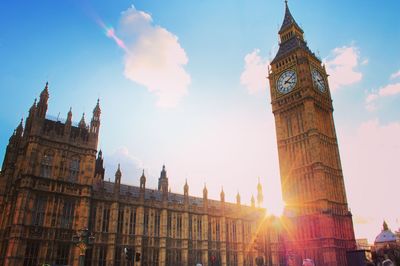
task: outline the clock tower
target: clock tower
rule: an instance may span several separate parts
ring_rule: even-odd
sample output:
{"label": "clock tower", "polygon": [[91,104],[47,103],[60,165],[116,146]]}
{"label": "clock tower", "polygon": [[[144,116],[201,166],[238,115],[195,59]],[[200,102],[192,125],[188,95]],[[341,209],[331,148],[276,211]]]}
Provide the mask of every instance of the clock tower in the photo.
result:
{"label": "clock tower", "polygon": [[325,68],[321,61],[308,47],[304,37],[302,28],[295,21],[286,2],[285,18],[279,31],[280,40],[279,49],[270,66],[269,77],[272,108],[275,119],[283,198],[286,204],[283,218],[286,230],[284,239],[287,259],[289,265],[301,265],[301,259],[312,259],[317,265],[334,266],[340,266],[347,265],[346,258],[346,251],[355,249],[355,240],[351,213],[348,207],[337,139],[334,125],[332,100]]}

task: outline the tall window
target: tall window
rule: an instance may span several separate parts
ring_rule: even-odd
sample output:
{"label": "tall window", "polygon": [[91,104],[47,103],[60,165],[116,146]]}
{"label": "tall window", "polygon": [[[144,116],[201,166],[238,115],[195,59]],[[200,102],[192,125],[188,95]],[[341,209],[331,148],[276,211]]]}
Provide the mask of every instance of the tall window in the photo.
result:
{"label": "tall window", "polygon": [[130,215],[129,228],[129,233],[130,235],[134,235],[135,234],[136,220],[136,209],[131,209]]}
{"label": "tall window", "polygon": [[218,218],[216,221],[216,240],[219,241],[220,241],[220,221]]}
{"label": "tall window", "polygon": [[158,211],[157,210],[155,214],[154,225],[154,234],[155,236],[159,236],[160,230],[160,212]]}
{"label": "tall window", "polygon": [[108,208],[104,208],[103,213],[102,228],[102,232],[108,232],[109,223],[110,215],[110,209]]}
{"label": "tall window", "polygon": [[182,215],[180,214],[178,214],[177,221],[177,237],[180,238],[181,238],[182,234]]}
{"label": "tall window", "polygon": [[119,209],[118,214],[117,232],[118,234],[122,234],[123,228],[124,213],[124,209]]}
{"label": "tall window", "polygon": [[44,223],[45,212],[47,197],[43,196],[38,196],[36,199],[32,217],[32,225],[38,226],[42,226]]}
{"label": "tall window", "polygon": [[72,227],[73,220],[74,216],[74,210],[75,204],[73,200],[65,200],[62,212],[61,221],[61,227],[71,229]]}
{"label": "tall window", "polygon": [[60,243],[57,247],[57,255],[55,264],[60,265],[68,265],[68,260],[70,247],[69,244]]}
{"label": "tall window", "polygon": [[39,242],[35,241],[28,241],[26,247],[25,253],[24,262],[23,266],[36,266],[37,264],[37,260],[39,249]]}
{"label": "tall window", "polygon": [[197,230],[198,236],[197,234],[197,239],[200,240],[202,239],[202,221],[200,215],[197,220]]}
{"label": "tall window", "polygon": [[73,158],[70,164],[70,166],[69,181],[74,182],[76,182],[78,179],[79,171],[80,167],[80,163],[78,158]]}
{"label": "tall window", "polygon": [[99,249],[99,264],[97,265],[102,266],[106,266],[107,249],[107,246],[100,246]]}
{"label": "tall window", "polygon": [[146,237],[147,236],[149,232],[148,233],[149,223],[149,211],[146,209],[144,213],[144,222],[143,226],[145,227],[143,229],[143,233]]}
{"label": "tall window", "polygon": [[116,266],[120,266],[121,264],[122,247],[121,246],[117,246],[115,250],[115,254],[114,259],[115,263],[113,264]]}
{"label": "tall window", "polygon": [[40,174],[43,177],[50,177],[51,175],[53,159],[53,156],[49,154],[45,154],[42,159],[41,163]]}
{"label": "tall window", "polygon": [[170,237],[172,236],[172,216],[170,212],[168,212],[167,217],[167,236]]}

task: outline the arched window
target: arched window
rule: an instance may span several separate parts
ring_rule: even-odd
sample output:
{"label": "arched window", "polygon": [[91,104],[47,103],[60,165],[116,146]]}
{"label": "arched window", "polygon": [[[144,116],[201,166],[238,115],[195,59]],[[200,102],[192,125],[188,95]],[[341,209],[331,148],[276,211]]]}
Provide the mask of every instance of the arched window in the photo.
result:
{"label": "arched window", "polygon": [[69,181],[74,182],[76,182],[78,178],[79,173],[80,163],[79,158],[74,158],[71,160],[70,167],[70,172]]}
{"label": "arched window", "polygon": [[43,157],[41,162],[40,175],[43,177],[49,177],[51,176],[53,160],[53,155],[46,153]]}

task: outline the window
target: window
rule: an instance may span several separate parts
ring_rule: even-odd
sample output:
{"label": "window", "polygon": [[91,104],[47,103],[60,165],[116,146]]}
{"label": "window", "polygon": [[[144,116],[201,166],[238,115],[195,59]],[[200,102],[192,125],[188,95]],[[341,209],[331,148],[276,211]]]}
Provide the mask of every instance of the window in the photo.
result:
{"label": "window", "polygon": [[78,158],[73,158],[70,164],[70,170],[69,181],[74,182],[76,182],[78,179],[79,172],[80,166],[80,162]]}
{"label": "window", "polygon": [[160,212],[158,211],[157,210],[155,214],[154,225],[154,234],[155,236],[159,236],[160,230]]}
{"label": "window", "polygon": [[146,209],[144,213],[144,219],[143,228],[144,226],[143,230],[143,234],[146,236],[147,236],[149,232],[148,233],[149,221],[149,211]]}
{"label": "window", "polygon": [[57,249],[57,255],[55,264],[60,265],[66,265],[68,264],[69,250],[70,249],[69,244],[67,244],[61,243],[63,244],[58,244]]}
{"label": "window", "polygon": [[32,217],[32,225],[38,226],[42,226],[44,223],[45,212],[46,206],[47,197],[43,196],[38,196],[36,199]]}
{"label": "window", "polygon": [[114,261],[115,261],[114,265],[116,266],[120,266],[121,264],[122,247],[121,246],[117,246],[115,250],[115,254]]}
{"label": "window", "polygon": [[167,215],[167,236],[170,237],[172,236],[172,216],[170,212]]}
{"label": "window", "polygon": [[198,236],[197,234],[197,239],[200,240],[202,239],[202,223],[200,215],[197,220],[197,230]]}
{"label": "window", "polygon": [[49,154],[45,154],[43,158],[42,158],[40,171],[40,175],[43,177],[50,177],[51,175],[53,159],[53,156]]}
{"label": "window", "polygon": [[62,212],[61,221],[61,227],[71,229],[72,227],[73,220],[74,216],[74,206],[75,204],[73,200],[65,200]]}
{"label": "window", "polygon": [[130,215],[129,228],[129,233],[130,235],[134,235],[135,234],[136,220],[136,209],[131,209]]}
{"label": "window", "polygon": [[123,228],[124,212],[124,210],[123,209],[119,209],[118,214],[117,232],[118,234],[122,234]]}
{"label": "window", "polygon": [[36,266],[37,264],[37,260],[39,249],[39,242],[35,241],[27,241],[26,249],[25,251],[24,264],[22,265],[27,266]]}
{"label": "window", "polygon": [[182,215],[180,214],[178,214],[177,221],[177,237],[180,238],[181,238],[182,232]]}
{"label": "window", "polygon": [[110,210],[109,208],[105,208],[103,211],[102,229],[102,232],[108,232],[109,223],[110,215]]}
{"label": "window", "polygon": [[102,266],[106,266],[107,249],[107,246],[103,246],[99,247],[99,264],[97,265]]}

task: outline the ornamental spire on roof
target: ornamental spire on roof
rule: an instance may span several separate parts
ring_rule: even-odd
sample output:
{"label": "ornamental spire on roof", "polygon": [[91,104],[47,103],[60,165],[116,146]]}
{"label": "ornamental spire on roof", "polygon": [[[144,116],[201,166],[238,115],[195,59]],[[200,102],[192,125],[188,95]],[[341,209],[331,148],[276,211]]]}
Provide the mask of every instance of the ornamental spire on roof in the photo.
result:
{"label": "ornamental spire on roof", "polygon": [[299,29],[300,29],[302,33],[303,33],[302,29],[299,26],[293,17],[291,13],[288,5],[288,1],[286,0],[285,1],[285,14],[283,22],[281,28],[280,27],[279,33],[281,33],[288,28],[293,25],[294,25]]}

